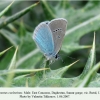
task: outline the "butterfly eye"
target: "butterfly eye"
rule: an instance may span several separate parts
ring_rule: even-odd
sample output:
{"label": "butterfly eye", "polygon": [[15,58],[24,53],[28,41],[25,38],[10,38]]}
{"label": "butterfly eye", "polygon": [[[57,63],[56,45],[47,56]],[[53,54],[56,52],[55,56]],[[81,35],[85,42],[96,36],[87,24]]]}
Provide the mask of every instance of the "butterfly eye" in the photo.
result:
{"label": "butterfly eye", "polygon": [[56,54],[55,58],[57,59],[58,57]]}

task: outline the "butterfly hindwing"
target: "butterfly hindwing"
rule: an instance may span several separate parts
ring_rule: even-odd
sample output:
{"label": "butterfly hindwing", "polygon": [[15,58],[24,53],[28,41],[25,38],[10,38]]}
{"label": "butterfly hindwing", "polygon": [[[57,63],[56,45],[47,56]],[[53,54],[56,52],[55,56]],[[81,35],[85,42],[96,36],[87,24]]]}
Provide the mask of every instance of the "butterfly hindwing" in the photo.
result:
{"label": "butterfly hindwing", "polygon": [[51,20],[49,24],[48,24],[52,32],[54,44],[54,48],[56,55],[58,53],[61,47],[63,38],[65,34],[66,30],[67,22],[67,20],[62,18],[56,18],[58,19]]}

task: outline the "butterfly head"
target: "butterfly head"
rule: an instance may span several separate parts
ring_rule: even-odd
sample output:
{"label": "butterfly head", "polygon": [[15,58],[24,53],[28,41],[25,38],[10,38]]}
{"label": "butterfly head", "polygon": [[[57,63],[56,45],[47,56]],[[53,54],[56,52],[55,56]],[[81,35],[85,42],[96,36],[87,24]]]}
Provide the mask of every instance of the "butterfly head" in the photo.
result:
{"label": "butterfly head", "polygon": [[52,55],[46,55],[44,56],[48,59],[46,60],[50,60],[51,62],[59,59],[59,57],[60,59],[59,54],[53,55],[55,54],[50,54]]}

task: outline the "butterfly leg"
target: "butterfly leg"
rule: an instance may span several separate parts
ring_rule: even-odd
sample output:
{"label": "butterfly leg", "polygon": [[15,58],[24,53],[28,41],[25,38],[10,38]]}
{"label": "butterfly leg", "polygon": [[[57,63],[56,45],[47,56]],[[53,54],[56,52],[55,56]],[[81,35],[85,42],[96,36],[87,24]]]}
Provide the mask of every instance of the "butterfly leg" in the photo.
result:
{"label": "butterfly leg", "polygon": [[58,53],[55,57],[56,61],[57,60],[61,59],[63,63],[63,60],[59,55]]}

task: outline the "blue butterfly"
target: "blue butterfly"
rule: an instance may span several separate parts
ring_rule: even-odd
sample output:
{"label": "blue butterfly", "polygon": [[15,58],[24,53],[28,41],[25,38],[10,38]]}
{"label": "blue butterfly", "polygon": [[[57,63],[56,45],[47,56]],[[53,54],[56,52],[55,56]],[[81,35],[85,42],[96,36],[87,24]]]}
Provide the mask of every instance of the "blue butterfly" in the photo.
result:
{"label": "blue butterfly", "polygon": [[35,29],[34,31],[33,38],[37,46],[41,51],[47,59],[47,60],[51,60],[51,61],[58,58],[58,53],[61,47],[63,38],[64,38],[65,32],[66,32],[67,20],[63,18],[58,18],[54,19],[50,21],[41,22]]}

